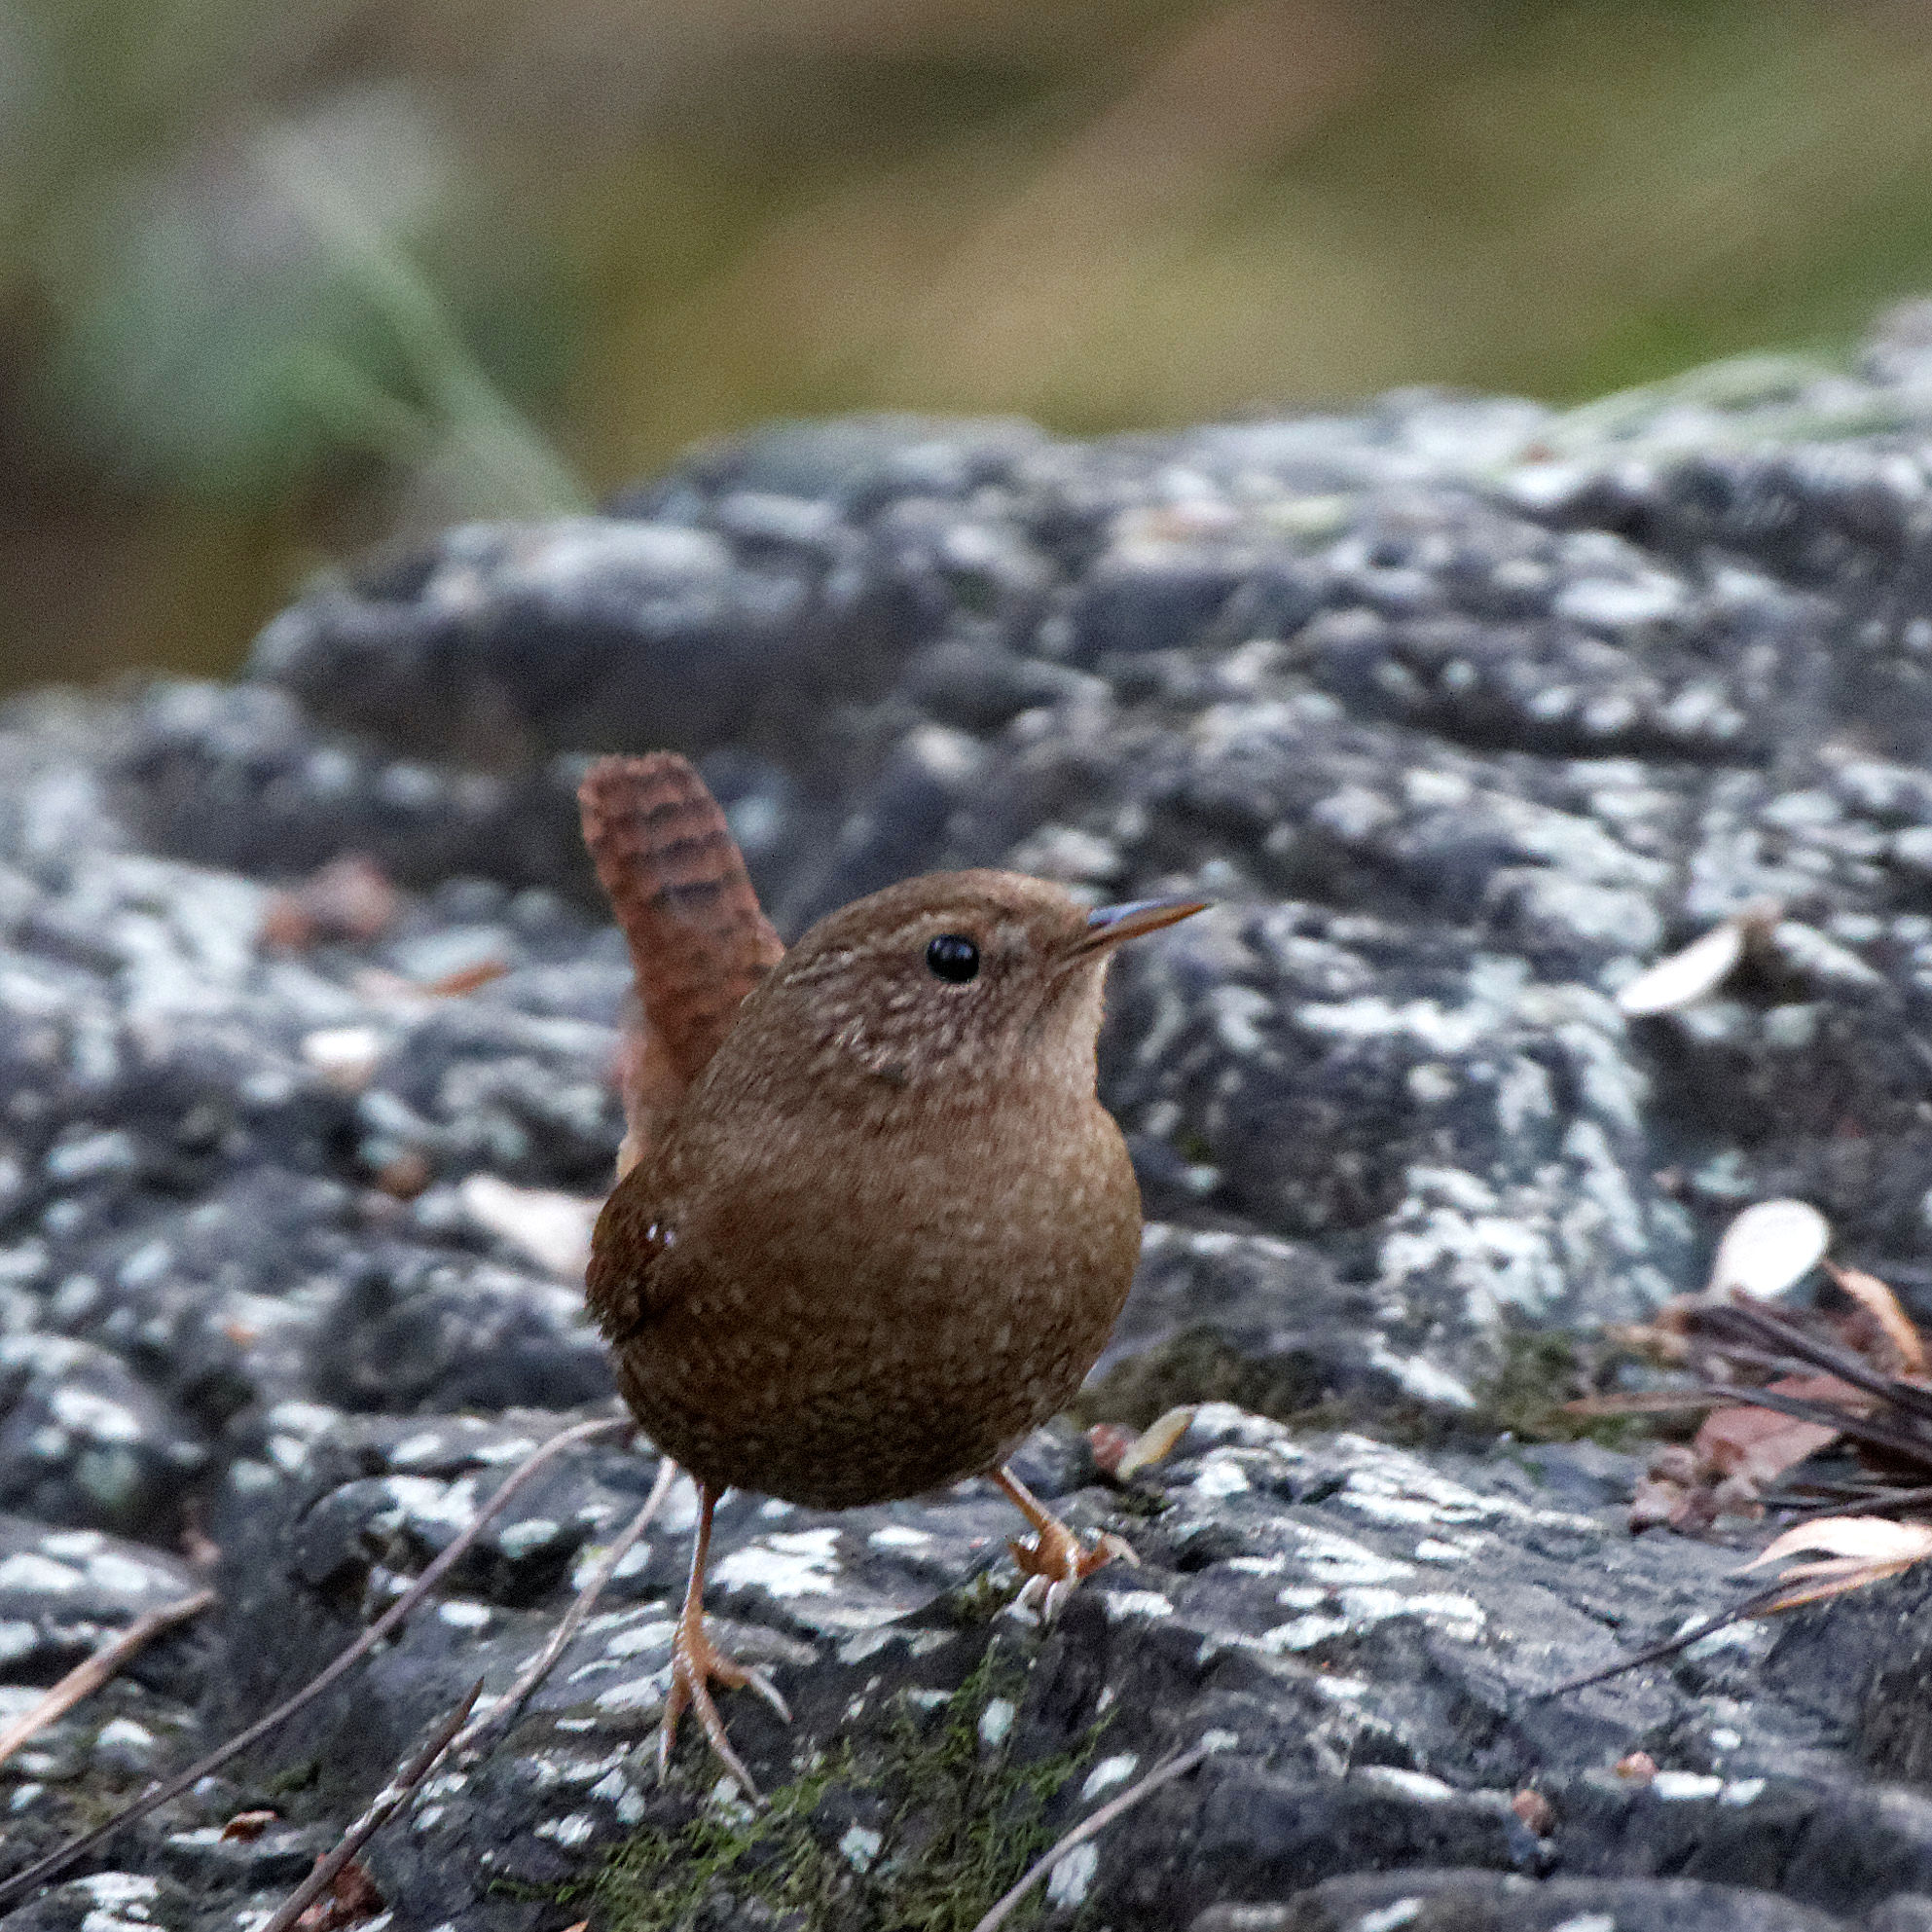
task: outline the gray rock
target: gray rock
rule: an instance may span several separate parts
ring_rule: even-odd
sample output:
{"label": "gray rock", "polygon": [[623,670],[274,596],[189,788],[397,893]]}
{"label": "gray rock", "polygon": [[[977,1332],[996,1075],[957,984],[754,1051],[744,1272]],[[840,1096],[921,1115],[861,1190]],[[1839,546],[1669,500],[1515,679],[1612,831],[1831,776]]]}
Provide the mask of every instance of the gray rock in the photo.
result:
{"label": "gray rock", "polygon": [[1367,1925],[1400,1926],[1421,1932],[1606,1932],[1615,1925],[1642,1926],[1646,1932],[1833,1932],[1852,1924],[1877,1932],[1888,1907],[1864,1919],[1847,1920],[1764,1893],[1684,1879],[1643,1878],[1554,1878],[1541,1881],[1496,1873],[1420,1871],[1397,1875],[1356,1876],[1330,1880],[1283,1906],[1218,1906],[1194,1921],[1193,1932],[1353,1932]]}
{"label": "gray rock", "polygon": [[[737,1497],[722,1513],[714,1601],[736,1645],[770,1661],[799,1712],[791,1731],[734,1697],[732,1733],[784,1802],[761,1824],[717,1800],[695,1753],[661,1793],[643,1768],[684,1553],[676,1510],[507,1737],[438,1778],[369,1856],[399,1926],[546,1927],[621,1841],[632,1881],[707,1926],[917,1922],[922,1883],[972,1898],[1174,1745],[1211,1738],[1211,1758],[1057,1873],[1040,1922],[1173,1927],[1224,1901],[1313,1926],[1416,1907],[1404,1923],[1909,1926],[1932,1891],[1918,1579],[1701,1645],[1673,1664],[1562,1699],[1538,1693],[1724,1602],[1736,1548],[1622,1532],[1632,1463],[1597,1448],[1498,1441],[1511,1376],[1700,1283],[1718,1230],[1748,1200],[1795,1192],[1829,1213],[1839,1257],[1885,1276],[1931,1316],[1932,642],[1921,578],[1932,515],[1932,361],[1910,320],[1890,325],[1858,371],[1556,414],[1522,403],[1407,393],[1356,412],[1079,445],[1019,425],[892,419],[784,427],[699,453],[597,517],[551,529],[469,529],[313,589],[267,633],[247,682],[22,701],[0,715],[0,1505],[29,1513],[0,1539],[9,1688],[37,1687],[187,1574],[168,1552],[191,1530],[221,1544],[226,1606],[0,1774],[10,1870],[164,1761],[273,1703],[393,1598],[531,1440],[611,1396],[558,1234],[520,1226],[504,1187],[594,1198],[620,1132],[611,1073],[628,966],[578,849],[572,789],[590,752],[671,743],[700,758],[783,930],[909,871],[1011,863],[1112,899],[1187,889],[1221,904],[1122,957],[1100,1064],[1150,1213],[1142,1273],[1085,1402],[1086,1420],[1210,1402],[1171,1463],[1114,1489],[1070,1424],[1022,1450],[1027,1476],[1084,1524],[1130,1534],[1145,1565],[1097,1577],[1046,1636],[1001,1616],[1010,1514],[981,1486],[832,1519]],[[397,1641],[255,1758],[109,1848],[139,1898],[57,1888],[22,1922],[241,1922],[475,1678],[505,1684],[650,1476],[646,1456],[584,1454],[531,1492]],[[406,891],[393,929],[282,953],[261,939],[272,890],[346,851],[370,853]],[[1719,995],[1675,1015],[1626,1021],[1614,995],[1657,955],[1766,897],[1780,916]],[[269,1802],[284,1818],[260,1854],[217,1849],[227,1816]],[[505,970],[458,999],[424,986],[487,959]],[[688,1853],[693,1821],[716,1854],[707,1898]],[[1661,1768],[1640,1785],[1612,1769],[1639,1748]]]}
{"label": "gray rock", "polygon": [[[692,1503],[686,1487],[499,1748],[441,1772],[369,1860],[402,1925],[530,1923],[527,1905],[621,1842],[671,1842],[695,1814],[745,1842],[736,1897],[784,1902],[756,1847],[807,1863],[852,1923],[887,1922],[922,1825],[920,1775],[970,1739],[977,1801],[998,1809],[1038,1773],[1026,1825],[1045,1840],[1182,1743],[1207,1741],[1208,1763],[1108,1836],[1059,1883],[1058,1898],[1122,1927],[1170,1927],[1213,1898],[1264,1901],[1335,1879],[1269,1923],[1316,1925],[1361,1864],[1482,1869],[1491,1914],[1428,1922],[1542,1928],[1582,1911],[1656,1909],[1687,1926],[1825,1927],[1932,1882],[1932,1807],[1863,1768],[1922,1695],[1873,1673],[1901,1609],[1875,1596],[1775,1626],[1746,1625],[1698,1644],[1673,1664],[1554,1699],[1540,1693],[1721,1602],[1735,1553],[1711,1544],[1626,1535],[1620,1506],[1634,1465],[1601,1451],[1550,1446],[1526,1459],[1402,1452],[1358,1437],[1311,1440],[1225,1404],[1209,1404],[1169,1460],[1124,1493],[1087,1486],[1062,1500],[1075,1521],[1130,1532],[1143,1563],[1095,1578],[1049,1635],[990,1610],[1015,1586],[999,1500],[982,1483],[893,1508],[825,1515],[737,1496],[721,1511],[711,1600],[730,1642],[773,1670],[798,1715],[789,1731],[748,1698],[726,1700],[734,1737],[775,1801],[764,1827],[720,1801],[695,1739],[664,1792],[648,1772]],[[343,1420],[319,1429],[268,1488],[246,1469],[222,1509],[236,1657],[215,1708],[229,1725],[304,1680],[467,1518],[517,1451],[547,1426]],[[651,1464],[623,1450],[581,1454],[493,1527],[436,1610],[295,1725],[276,1755],[315,1766],[317,1800],[342,1805],[373,1784],[470,1679],[500,1686],[542,1638],[595,1547],[636,1505]],[[1624,1782],[1612,1768],[1639,1748],[1659,1767],[1647,1782]],[[1540,1837],[1512,1804],[1532,1788],[1549,1807]],[[1404,1892],[1378,1879],[1350,1910],[1384,1909]],[[1497,1873],[1538,1878],[1560,1868],[1569,1886],[1498,1887]]]}

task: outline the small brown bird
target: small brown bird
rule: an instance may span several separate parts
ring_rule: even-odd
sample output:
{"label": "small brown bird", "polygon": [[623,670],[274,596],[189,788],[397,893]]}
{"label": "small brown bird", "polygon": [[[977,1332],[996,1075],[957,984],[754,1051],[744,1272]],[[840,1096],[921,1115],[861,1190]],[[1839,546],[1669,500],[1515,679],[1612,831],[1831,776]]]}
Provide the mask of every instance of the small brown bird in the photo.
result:
{"label": "small brown bird", "polygon": [[681,1710],[695,1707],[712,1747],[748,1794],[755,1787],[728,1743],[708,1684],[751,1685],[784,1713],[771,1685],[711,1645],[701,1600],[713,1506],[734,1485],[817,1508],[841,1509],[907,1497],[969,1476],[991,1475],[1035,1527],[1032,1541],[1012,1548],[1045,1615],[1080,1578],[1127,1549],[1115,1537],[1086,1549],[1002,1465],[1018,1443],[1072,1397],[1102,1348],[1127,1293],[1141,1248],[1141,1198],[1121,1134],[1096,1097],[1095,1052],[1106,968],[1116,944],[1201,911],[1198,899],[1151,901],[1089,911],[1058,885],[985,869],[914,878],[822,919],[787,953],[764,919],[721,813],[685,760],[665,754],[600,761],[582,784],[585,837],[631,943],[643,1020],[627,1059],[628,1134],[618,1184],[596,1224],[587,1289],[630,1407],[652,1440],[696,1478],[701,1509],[658,1754],[664,1768]]}

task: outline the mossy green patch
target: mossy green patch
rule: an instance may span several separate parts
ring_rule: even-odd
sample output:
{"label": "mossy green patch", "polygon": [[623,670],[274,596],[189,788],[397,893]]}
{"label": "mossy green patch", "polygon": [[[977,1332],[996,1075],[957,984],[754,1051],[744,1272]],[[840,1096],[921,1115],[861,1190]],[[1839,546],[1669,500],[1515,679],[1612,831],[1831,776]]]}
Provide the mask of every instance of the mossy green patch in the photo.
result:
{"label": "mossy green patch", "polygon": [[[924,1714],[902,1697],[880,1737],[845,1740],[820,1756],[802,1775],[773,1792],[761,1812],[713,1805],[677,1827],[644,1826],[619,1846],[575,1899],[591,1898],[598,1932],[687,1932],[701,1923],[709,1900],[754,1900],[809,1932],[970,1932],[970,1928],[1058,1835],[1046,1819],[1051,1803],[1093,1755],[1099,1724],[1072,1750],[1027,1764],[1016,1761],[1002,1715],[1016,1706],[1025,1683],[1020,1661],[994,1646],[942,1706]],[[1009,1921],[1017,1927],[1037,1922],[1036,1900]]]}
{"label": "mossy green patch", "polygon": [[1209,1323],[1189,1328],[1116,1365],[1097,1385],[1081,1391],[1071,1410],[1083,1426],[1109,1420],[1144,1429],[1168,1410],[1185,1403],[1221,1400],[1298,1427],[1339,1427],[1350,1419],[1340,1406],[1328,1399],[1319,1363],[1306,1351],[1293,1350],[1260,1360],[1243,1351]]}
{"label": "mossy green patch", "polygon": [[1586,1392],[1585,1361],[1576,1338],[1559,1331],[1513,1330],[1506,1339],[1503,1361],[1495,1375],[1476,1389],[1476,1407],[1473,1419],[1485,1431],[1509,1432],[1522,1441],[1594,1440],[1611,1447],[1623,1447],[1644,1431],[1641,1417],[1583,1417],[1565,1412],[1562,1404]]}

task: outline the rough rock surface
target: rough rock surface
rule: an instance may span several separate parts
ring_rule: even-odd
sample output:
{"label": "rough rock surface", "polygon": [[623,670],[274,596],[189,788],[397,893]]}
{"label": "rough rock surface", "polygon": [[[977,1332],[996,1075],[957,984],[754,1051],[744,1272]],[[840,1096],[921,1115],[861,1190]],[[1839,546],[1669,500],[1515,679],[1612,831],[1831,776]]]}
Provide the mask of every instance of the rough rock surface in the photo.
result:
{"label": "rough rock surface", "polygon": [[[1923,1586],[1912,1578],[1563,1698],[1536,1694],[1724,1602],[1737,1549],[1622,1529],[1633,1463],[1597,1447],[1500,1440],[1531,1367],[1700,1281],[1717,1227],[1749,1199],[1797,1192],[1832,1216],[1839,1249],[1932,1314],[1932,352],[1906,317],[1842,378],[1769,368],[1561,416],[1523,403],[1400,395],[1364,412],[1079,446],[1017,425],[874,420],[779,429],[693,458],[599,517],[546,529],[477,529],[314,591],[270,627],[246,681],[20,703],[0,720],[0,1722],[110,1630],[194,1586],[212,1543],[223,1609],[174,1634],[0,1769],[1,1873],[302,1681],[455,1533],[526,1446],[610,1396],[568,1258],[620,1132],[610,1070],[627,967],[576,850],[571,787],[587,753],[673,743],[701,760],[783,929],[912,870],[1003,862],[1113,898],[1200,888],[1221,903],[1119,962],[1102,1084],[1133,1141],[1151,1222],[1136,1294],[1088,1397],[1090,1418],[1207,1402],[1171,1459],[1119,1487],[1065,1424],[1026,1451],[1037,1487],[1134,1539],[1144,1566],[1098,1577],[1044,1636],[1002,1614],[1010,1515],[983,1487],[831,1518],[738,1497],[724,1511],[712,1599],[794,1702],[791,1730],[736,1697],[728,1721],[776,1803],[754,1821],[718,1794],[695,1750],[662,1792],[646,1768],[690,1509],[685,1491],[506,1739],[436,1779],[367,1856],[396,1927],[969,1925],[1029,1853],[1177,1746],[1209,1741],[1208,1761],[1055,1872],[1036,1923],[1138,1928],[1651,1925],[1710,1931],[1932,1925]],[[649,1456],[608,1448],[562,1462],[361,1676],[16,1916],[22,1926],[249,1926],[470,1683],[505,1684],[652,1476]],[[1782,908],[1775,949],[1686,1013],[1630,1023],[1613,994],[1659,951],[1766,897]],[[410,890],[373,937],[275,944],[273,890],[359,851]],[[219,1830],[251,1805],[281,1819],[248,1840]]]}

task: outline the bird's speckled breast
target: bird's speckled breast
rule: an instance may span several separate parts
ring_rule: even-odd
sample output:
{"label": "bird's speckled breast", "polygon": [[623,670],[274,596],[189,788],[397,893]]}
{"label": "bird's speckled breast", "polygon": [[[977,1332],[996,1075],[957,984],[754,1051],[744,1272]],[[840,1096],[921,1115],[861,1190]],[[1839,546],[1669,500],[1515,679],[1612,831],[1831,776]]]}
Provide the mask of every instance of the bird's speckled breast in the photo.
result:
{"label": "bird's speckled breast", "polygon": [[[758,1164],[722,1176],[718,1148],[670,1157],[630,1177],[611,1210],[656,1230],[648,1282],[593,1281],[593,1303],[616,1348],[625,1399],[655,1442],[701,1477],[816,1507],[843,1508],[907,1496],[987,1469],[1070,1399],[1103,1347],[1130,1286],[1142,1236],[1139,1193],[1119,1130],[1095,1099],[1079,1095],[1020,1144],[997,1131],[996,1110],[957,1110],[894,1138],[886,1161],[877,1132],[842,1126],[850,1145],[827,1145],[822,1121],[812,1143],[761,1136]],[[682,1170],[695,1158],[707,1185],[687,1187]]]}

